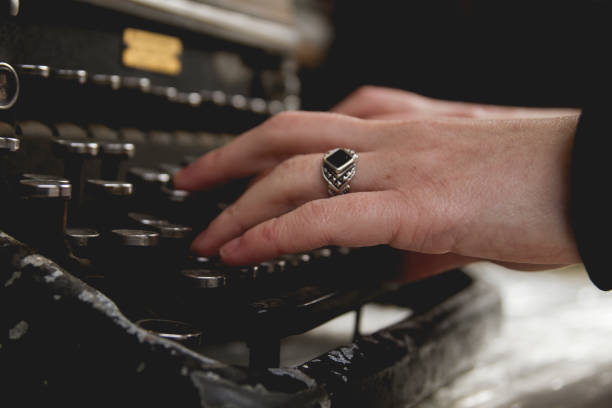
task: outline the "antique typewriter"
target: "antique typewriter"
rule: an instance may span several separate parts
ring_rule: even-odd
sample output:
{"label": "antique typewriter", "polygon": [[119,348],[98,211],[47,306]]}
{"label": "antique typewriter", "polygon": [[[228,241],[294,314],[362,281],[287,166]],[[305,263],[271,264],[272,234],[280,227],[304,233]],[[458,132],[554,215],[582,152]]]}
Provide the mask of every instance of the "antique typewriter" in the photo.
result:
{"label": "antique typewriter", "polygon": [[[459,270],[417,283],[403,285],[393,280],[401,263],[400,254],[388,248],[323,248],[241,267],[230,267],[215,259],[189,254],[190,239],[244,190],[244,179],[211,191],[192,193],[172,188],[172,176],[179,168],[279,112],[300,108],[300,53],[302,43],[295,10],[308,2],[220,0],[17,0],[0,2],[0,328],[0,400],[4,406],[34,406],[35,402],[61,406],[122,406],[251,407],[410,406],[470,366],[473,356],[499,324],[500,298],[490,287]],[[353,341],[289,366],[281,365],[281,345],[287,337],[299,335],[352,310],[355,314]],[[360,309],[373,302],[406,308],[408,318],[371,334],[359,333]],[[245,345],[249,356],[241,363],[219,360],[210,351],[236,341]]]}

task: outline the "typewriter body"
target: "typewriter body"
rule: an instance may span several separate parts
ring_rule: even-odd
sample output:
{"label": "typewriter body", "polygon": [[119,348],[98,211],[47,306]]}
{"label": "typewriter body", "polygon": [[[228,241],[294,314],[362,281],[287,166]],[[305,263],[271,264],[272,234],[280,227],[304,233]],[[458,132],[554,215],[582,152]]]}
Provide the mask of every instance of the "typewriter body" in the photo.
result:
{"label": "typewriter body", "polygon": [[[469,366],[471,358],[499,324],[499,299],[493,290],[458,270],[413,285],[392,282],[400,263],[399,254],[387,248],[322,248],[302,254],[291,254],[256,265],[230,267],[213,258],[203,258],[189,253],[190,240],[243,191],[244,180],[211,191],[190,193],[172,188],[171,177],[178,169],[280,111],[300,109],[300,36],[291,2],[110,0],[4,1],[0,16],[0,278],[0,370],[5,381],[0,387],[6,402],[19,398],[23,407],[38,401],[65,405],[111,405],[271,407],[290,406],[391,406],[413,404]],[[368,302],[399,305],[411,311],[405,320],[367,336],[360,335],[357,315],[353,342],[291,367],[280,367],[281,339],[305,332],[346,312],[357,311]],[[244,364],[231,364],[209,357],[206,347],[237,341],[245,343],[250,353]]]}

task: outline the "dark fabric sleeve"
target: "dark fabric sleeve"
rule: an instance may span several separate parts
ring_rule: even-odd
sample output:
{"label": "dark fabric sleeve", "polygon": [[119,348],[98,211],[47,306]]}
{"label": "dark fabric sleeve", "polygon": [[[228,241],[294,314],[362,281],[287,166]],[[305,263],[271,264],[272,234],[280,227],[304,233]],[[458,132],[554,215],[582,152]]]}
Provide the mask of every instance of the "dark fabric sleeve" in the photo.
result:
{"label": "dark fabric sleeve", "polygon": [[601,290],[612,290],[612,259],[611,255],[612,233],[611,223],[612,211],[612,184],[609,179],[612,174],[612,157],[609,146],[612,133],[612,125],[610,103],[605,103],[599,98],[583,109],[576,132],[572,157],[571,171],[570,216],[579,252],[591,280]]}

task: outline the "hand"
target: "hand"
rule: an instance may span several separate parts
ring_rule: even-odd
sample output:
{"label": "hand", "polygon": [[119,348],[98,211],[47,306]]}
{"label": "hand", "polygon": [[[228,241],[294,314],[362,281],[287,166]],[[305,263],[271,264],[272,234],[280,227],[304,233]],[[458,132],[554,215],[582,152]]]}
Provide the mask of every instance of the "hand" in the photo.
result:
{"label": "hand", "polygon": [[[206,155],[177,175],[175,181],[176,187],[191,190],[206,188],[239,177],[260,174],[259,178],[238,201],[223,212],[193,243],[193,250],[206,255],[220,253],[226,263],[233,264],[253,263],[285,253],[298,252],[331,244],[353,246],[387,244],[410,251],[408,263],[418,266],[407,270],[424,275],[478,259],[492,260],[512,266],[518,263],[534,268],[580,262],[566,217],[569,159],[577,117],[564,110],[562,116],[533,119],[476,120],[461,118],[445,118],[410,120],[363,120],[339,114],[296,112],[280,114],[241,136],[228,145]],[[338,146],[347,146],[359,152],[360,158],[350,194],[329,198],[320,175],[322,152]],[[428,114],[425,108],[420,114],[424,117]],[[344,111],[341,104],[335,110]]]}
{"label": "hand", "polygon": [[503,119],[524,118],[555,117],[580,114],[579,110],[570,108],[533,108],[498,106],[452,101],[447,101],[430,98],[410,92],[396,89],[371,86],[364,86],[355,91],[336,106],[330,111],[364,119],[397,119],[401,120],[430,119],[445,117],[458,117],[480,119]]}

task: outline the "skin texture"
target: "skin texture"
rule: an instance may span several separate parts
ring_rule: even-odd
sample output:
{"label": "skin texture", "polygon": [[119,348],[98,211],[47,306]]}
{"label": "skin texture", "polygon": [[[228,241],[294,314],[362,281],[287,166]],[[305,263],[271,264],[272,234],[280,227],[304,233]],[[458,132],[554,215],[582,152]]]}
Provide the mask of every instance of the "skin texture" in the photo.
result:
{"label": "skin texture", "polygon": [[[192,250],[203,255],[219,254],[227,264],[249,264],[272,258],[284,253],[295,253],[328,245],[363,246],[386,244],[406,251],[404,280],[413,280],[479,260],[489,260],[515,269],[538,270],[580,262],[568,217],[569,170],[571,150],[579,112],[571,109],[514,108],[435,100],[411,93],[387,88],[365,87],[355,92],[329,112],[288,112],[277,115],[223,147],[207,154],[177,174],[174,181],[177,188],[192,190],[206,189],[239,177],[257,176],[244,195],[222,213],[193,241]],[[322,153],[336,147],[349,147],[359,153],[357,172],[351,183],[351,193],[330,198],[320,173]]]}

